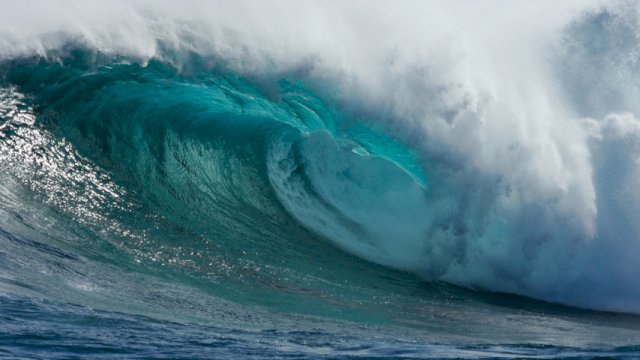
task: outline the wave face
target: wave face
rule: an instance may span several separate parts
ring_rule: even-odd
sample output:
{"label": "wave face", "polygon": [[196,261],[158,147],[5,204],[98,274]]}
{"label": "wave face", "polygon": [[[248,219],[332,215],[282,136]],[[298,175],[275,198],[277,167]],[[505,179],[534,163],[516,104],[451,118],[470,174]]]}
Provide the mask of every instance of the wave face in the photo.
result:
{"label": "wave face", "polygon": [[[639,88],[637,63],[640,4],[628,1],[594,6],[568,4],[543,23],[525,20],[542,9],[476,4],[404,3],[400,10],[378,3],[363,8],[339,3],[191,4],[197,11],[173,9],[169,3],[116,2],[91,9],[81,3],[67,2],[64,10],[45,2],[30,26],[21,23],[21,6],[8,6],[0,48],[0,295],[15,333],[25,332],[25,338],[5,337],[16,357],[39,335],[28,329],[61,325],[45,319],[67,313],[70,342],[67,355],[75,353],[74,342],[99,347],[80,324],[95,316],[121,330],[104,353],[135,348],[127,337],[144,327],[147,340],[156,332],[169,342],[215,334],[226,354],[276,356],[546,356],[637,355],[638,322],[635,315],[611,315],[538,302],[528,298],[581,308],[639,314],[640,285],[635,272],[639,262],[640,156]],[[477,12],[503,11],[507,19],[476,20]],[[179,344],[200,357],[203,343]],[[287,339],[281,347],[261,346],[275,339]],[[38,317],[20,312],[25,307]]]}

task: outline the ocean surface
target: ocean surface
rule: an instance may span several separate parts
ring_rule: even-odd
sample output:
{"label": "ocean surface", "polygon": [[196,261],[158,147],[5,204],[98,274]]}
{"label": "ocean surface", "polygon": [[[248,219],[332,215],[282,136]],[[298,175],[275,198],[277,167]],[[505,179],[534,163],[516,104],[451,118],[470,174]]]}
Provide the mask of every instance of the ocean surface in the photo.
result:
{"label": "ocean surface", "polygon": [[117,1],[107,3],[72,1],[7,1],[0,6],[0,358],[238,358],[640,358],[640,1],[541,2],[339,2],[221,2]]}

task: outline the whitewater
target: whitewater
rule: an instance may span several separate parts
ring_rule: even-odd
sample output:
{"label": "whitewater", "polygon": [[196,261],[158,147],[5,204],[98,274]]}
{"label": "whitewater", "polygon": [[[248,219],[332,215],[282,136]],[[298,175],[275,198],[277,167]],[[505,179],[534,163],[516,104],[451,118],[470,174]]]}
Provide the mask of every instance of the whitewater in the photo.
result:
{"label": "whitewater", "polygon": [[550,2],[498,1],[187,1],[32,1],[0,3],[0,357],[57,358],[80,357],[258,358],[343,357],[479,358],[640,357],[640,220],[640,2],[606,0]]}

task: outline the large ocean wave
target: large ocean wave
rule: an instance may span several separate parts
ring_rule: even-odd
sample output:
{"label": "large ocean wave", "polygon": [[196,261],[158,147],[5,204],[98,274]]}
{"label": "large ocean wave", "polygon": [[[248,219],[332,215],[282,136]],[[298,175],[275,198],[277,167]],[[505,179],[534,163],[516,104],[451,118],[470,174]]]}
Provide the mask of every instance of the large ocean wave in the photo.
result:
{"label": "large ocean wave", "polygon": [[[636,274],[640,258],[640,166],[640,82],[638,78],[640,6],[631,0],[608,5],[566,3],[544,22],[529,20],[541,11],[533,6],[401,2],[400,6],[377,3],[194,3],[190,10],[176,9],[170,3],[117,2],[89,7],[70,0],[62,11],[59,6],[43,1],[26,22],[20,6],[4,11],[0,52],[0,233],[3,243],[0,291],[24,294],[47,293],[51,298],[110,310],[145,309],[152,288],[192,287],[233,303],[353,320],[411,323],[426,304],[413,298],[406,284],[426,282],[438,301],[465,291],[442,283],[479,290],[515,294],[576,307],[639,313],[640,286]],[[184,311],[196,319],[203,309],[187,301]],[[490,16],[499,6],[506,19]],[[159,284],[148,285],[147,275]]]}

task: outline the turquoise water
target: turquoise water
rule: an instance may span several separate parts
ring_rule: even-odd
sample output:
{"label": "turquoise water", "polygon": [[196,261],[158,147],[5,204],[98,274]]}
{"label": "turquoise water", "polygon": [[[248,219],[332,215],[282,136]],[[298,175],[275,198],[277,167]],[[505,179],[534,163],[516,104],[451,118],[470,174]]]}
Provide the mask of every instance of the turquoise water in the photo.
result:
{"label": "turquoise water", "polygon": [[[519,357],[538,358],[609,356],[635,358],[640,356],[640,317],[631,314],[591,311],[495,292],[483,285],[459,287],[438,276],[441,264],[423,263],[425,249],[422,243],[426,229],[421,220],[447,186],[437,156],[424,156],[402,133],[340,103],[336,89],[315,87],[292,75],[253,79],[195,56],[185,70],[157,58],[145,63],[80,46],[47,56],[12,59],[2,62],[0,94],[0,274],[0,357],[97,357],[237,358],[398,357],[437,358]],[[465,232],[464,224],[448,223],[450,233]]]}

